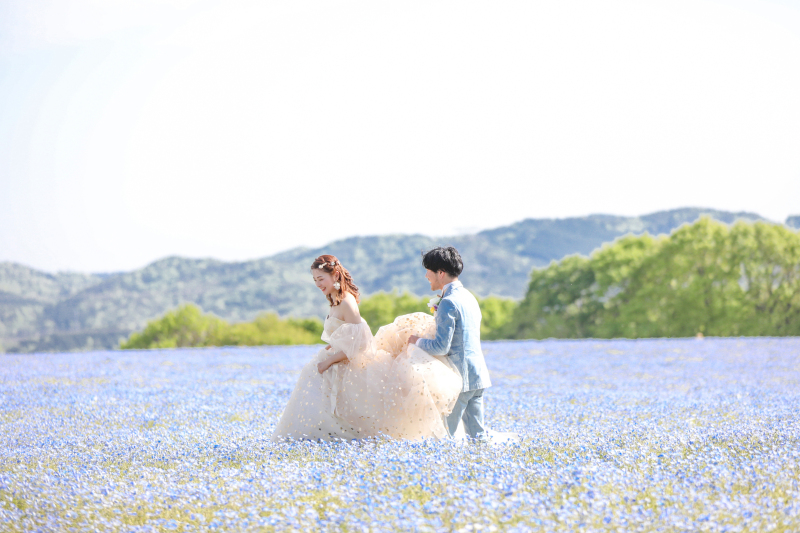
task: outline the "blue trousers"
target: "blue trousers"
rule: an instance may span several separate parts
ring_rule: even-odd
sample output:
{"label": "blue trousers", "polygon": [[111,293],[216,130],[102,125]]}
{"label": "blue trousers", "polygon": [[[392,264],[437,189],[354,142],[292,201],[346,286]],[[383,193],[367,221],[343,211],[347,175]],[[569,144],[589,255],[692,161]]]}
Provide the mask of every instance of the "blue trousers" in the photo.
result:
{"label": "blue trousers", "polygon": [[483,396],[484,388],[460,393],[452,413],[446,417],[446,423],[451,436],[455,435],[459,422],[463,419],[466,434],[471,437],[482,440],[488,438],[484,424]]}

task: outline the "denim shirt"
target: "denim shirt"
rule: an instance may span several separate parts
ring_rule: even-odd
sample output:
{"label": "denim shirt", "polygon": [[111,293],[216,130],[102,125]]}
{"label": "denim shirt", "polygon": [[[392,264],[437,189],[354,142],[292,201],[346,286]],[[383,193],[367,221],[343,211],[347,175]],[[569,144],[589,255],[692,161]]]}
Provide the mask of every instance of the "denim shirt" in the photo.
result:
{"label": "denim shirt", "polygon": [[415,345],[432,355],[448,355],[461,374],[463,381],[462,392],[486,388],[491,386],[488,369],[486,366],[480,343],[480,334],[481,312],[477,301],[473,295],[463,287],[460,281],[456,280],[447,287],[439,304],[435,317],[437,329],[435,339],[419,339]]}

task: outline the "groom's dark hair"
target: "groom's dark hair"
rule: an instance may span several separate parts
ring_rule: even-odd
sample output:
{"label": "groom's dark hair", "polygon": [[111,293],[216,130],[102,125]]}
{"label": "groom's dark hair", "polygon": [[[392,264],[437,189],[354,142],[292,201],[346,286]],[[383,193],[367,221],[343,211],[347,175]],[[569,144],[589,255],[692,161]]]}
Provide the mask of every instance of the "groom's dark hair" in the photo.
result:
{"label": "groom's dark hair", "polygon": [[458,251],[453,247],[438,247],[423,253],[422,263],[425,268],[434,272],[444,271],[450,276],[455,278],[459,276],[463,269],[463,261]]}

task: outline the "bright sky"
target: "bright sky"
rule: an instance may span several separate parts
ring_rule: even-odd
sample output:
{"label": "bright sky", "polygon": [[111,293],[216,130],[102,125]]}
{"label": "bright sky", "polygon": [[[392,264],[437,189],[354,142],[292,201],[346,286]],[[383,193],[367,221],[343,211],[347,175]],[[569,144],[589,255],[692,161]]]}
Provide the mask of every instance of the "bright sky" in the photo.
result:
{"label": "bright sky", "polygon": [[752,211],[779,222],[800,209],[800,2],[675,0],[659,1],[364,1],[6,0],[0,3],[0,258],[47,270],[128,271],[170,254],[236,260],[260,257],[300,245],[320,245],[346,236],[393,233],[454,234],[499,226],[532,217],[563,217],[602,213],[633,215],[686,206]]}

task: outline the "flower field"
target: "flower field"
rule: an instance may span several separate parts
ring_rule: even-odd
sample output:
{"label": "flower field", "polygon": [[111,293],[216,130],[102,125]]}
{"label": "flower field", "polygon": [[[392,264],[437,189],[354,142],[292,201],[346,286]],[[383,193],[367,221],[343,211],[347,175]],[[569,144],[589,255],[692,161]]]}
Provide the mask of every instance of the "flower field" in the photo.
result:
{"label": "flower field", "polygon": [[210,348],[155,351],[0,356],[0,531],[195,531],[199,530],[406,531],[800,531],[800,338],[708,339],[698,340],[532,341],[484,343],[494,386],[486,392],[487,420],[492,429],[520,434],[520,443],[492,445],[447,441],[271,444],[269,437],[303,363],[317,350],[313,347]]}

